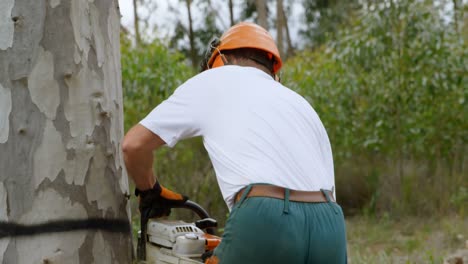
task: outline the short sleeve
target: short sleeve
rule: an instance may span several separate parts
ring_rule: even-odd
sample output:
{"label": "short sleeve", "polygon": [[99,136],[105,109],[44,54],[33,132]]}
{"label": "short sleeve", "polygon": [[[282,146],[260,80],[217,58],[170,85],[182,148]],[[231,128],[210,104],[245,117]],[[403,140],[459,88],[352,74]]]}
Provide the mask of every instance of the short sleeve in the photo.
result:
{"label": "short sleeve", "polygon": [[159,136],[170,147],[172,147],[180,140],[201,135],[201,130],[198,116],[199,110],[196,102],[198,97],[199,97],[191,87],[181,86],[166,100],[153,109],[144,119],[140,121],[140,124]]}

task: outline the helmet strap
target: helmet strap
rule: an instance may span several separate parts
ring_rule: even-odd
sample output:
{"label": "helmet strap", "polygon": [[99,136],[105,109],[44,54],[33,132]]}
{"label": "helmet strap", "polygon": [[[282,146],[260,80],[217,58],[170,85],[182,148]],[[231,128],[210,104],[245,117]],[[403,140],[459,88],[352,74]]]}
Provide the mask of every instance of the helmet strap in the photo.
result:
{"label": "helmet strap", "polygon": [[279,82],[280,84],[281,82],[281,76],[277,74],[274,74],[274,77],[275,81]]}
{"label": "helmet strap", "polygon": [[[217,52],[220,57],[222,61],[223,65],[228,65],[230,64],[227,59],[225,55],[221,53],[221,52],[218,47],[214,47],[214,52]],[[212,68],[212,66],[211,68],[209,64],[208,66],[208,69]]]}

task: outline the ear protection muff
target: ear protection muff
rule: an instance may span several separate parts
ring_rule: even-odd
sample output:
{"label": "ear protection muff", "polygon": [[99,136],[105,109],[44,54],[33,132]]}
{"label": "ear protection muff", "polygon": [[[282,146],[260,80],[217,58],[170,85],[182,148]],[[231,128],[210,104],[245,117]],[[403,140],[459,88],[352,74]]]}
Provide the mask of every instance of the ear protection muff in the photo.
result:
{"label": "ear protection muff", "polygon": [[[219,47],[221,43],[220,39],[216,37],[213,38],[212,38],[206,50],[204,58],[201,65],[201,71],[225,65],[229,64],[226,58],[221,52],[219,48]],[[211,58],[213,57],[214,59]]]}

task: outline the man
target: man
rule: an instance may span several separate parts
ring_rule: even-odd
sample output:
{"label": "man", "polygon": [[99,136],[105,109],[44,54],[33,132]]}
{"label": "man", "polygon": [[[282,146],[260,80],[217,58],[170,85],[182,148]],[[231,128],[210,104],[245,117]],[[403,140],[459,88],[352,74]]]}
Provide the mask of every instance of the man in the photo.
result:
{"label": "man", "polygon": [[214,256],[206,263],[328,263],[346,263],[346,244],[344,218],[340,207],[334,201],[334,178],[332,154],[328,136],[317,114],[304,98],[279,83],[276,76],[282,65],[278,50],[270,34],[258,25],[244,22],[233,26],[224,33],[220,40],[214,40],[211,44],[203,71],[177,88],[173,95],[159,105],[144,119],[126,134],[123,144],[124,156],[128,172],[135,182],[140,197],[140,209],[146,212],[150,209],[152,217],[169,213],[163,206],[185,202],[186,197],[163,188],[152,173],[153,151],[163,145],[174,146],[179,140],[190,137],[201,136],[213,164],[220,189],[231,212],[225,228],[221,244],[215,249]]}

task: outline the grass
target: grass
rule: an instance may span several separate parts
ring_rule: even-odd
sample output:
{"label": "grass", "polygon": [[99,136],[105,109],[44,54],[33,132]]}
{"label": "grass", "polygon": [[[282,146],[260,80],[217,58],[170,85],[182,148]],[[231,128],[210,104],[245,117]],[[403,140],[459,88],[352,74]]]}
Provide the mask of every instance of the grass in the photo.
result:
{"label": "grass", "polygon": [[443,263],[443,259],[454,252],[465,247],[466,240],[468,240],[468,220],[466,217],[452,216],[433,218],[406,218],[399,220],[392,220],[389,216],[378,219],[366,217],[356,217],[347,219],[347,232],[349,263],[355,264],[378,263],[384,264],[388,263],[395,264]]}

